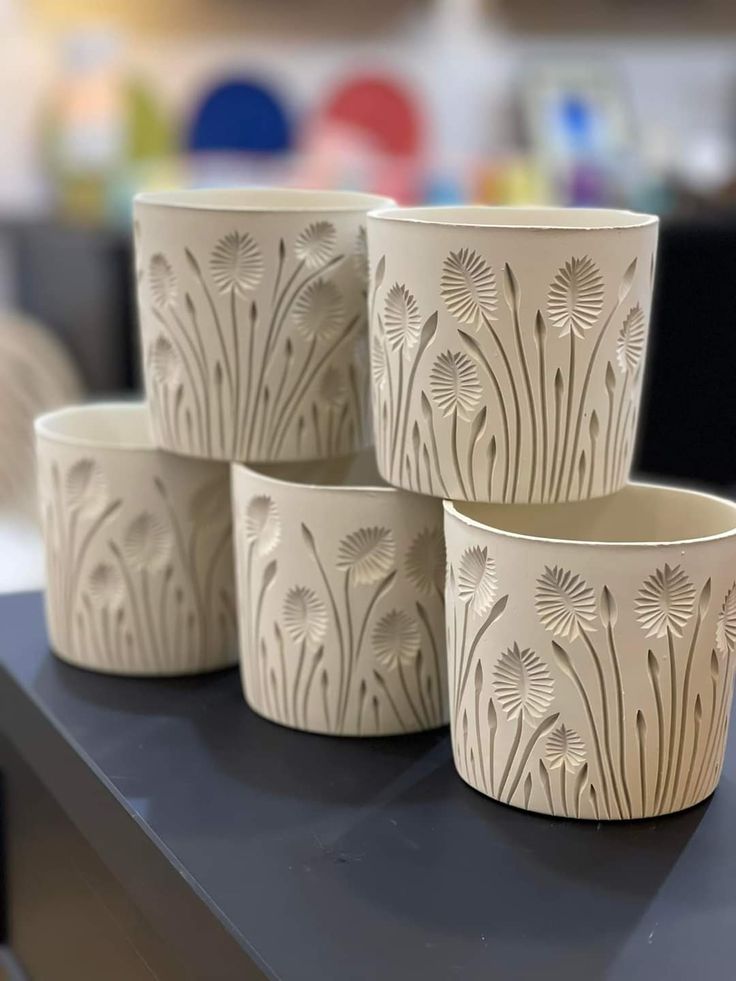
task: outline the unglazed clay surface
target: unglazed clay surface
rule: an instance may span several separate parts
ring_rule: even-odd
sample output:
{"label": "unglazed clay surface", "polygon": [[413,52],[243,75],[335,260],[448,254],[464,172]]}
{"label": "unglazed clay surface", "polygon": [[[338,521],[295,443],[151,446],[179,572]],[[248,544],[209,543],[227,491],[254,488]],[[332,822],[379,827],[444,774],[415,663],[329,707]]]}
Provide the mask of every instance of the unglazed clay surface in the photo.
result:
{"label": "unglazed clay surface", "polygon": [[[147,415],[143,407],[119,405],[63,410],[40,418],[36,427],[39,492],[45,539],[47,574],[46,609],[51,648],[63,659],[83,667],[119,674],[160,675],[195,673],[233,664],[237,658],[229,476],[226,464],[186,459],[146,446]],[[120,445],[120,429],[135,433],[137,448]]]}
{"label": "unglazed clay surface", "polygon": [[[242,676],[246,700],[259,713],[286,726],[317,732],[358,736],[393,734],[433,728],[447,722],[444,634],[444,552],[441,503],[385,487],[339,486],[341,481],[356,482],[350,471],[366,461],[334,461],[329,465],[336,483],[331,486],[296,484],[240,466],[233,466],[233,482]],[[312,476],[325,479],[324,470]]]}
{"label": "unglazed clay surface", "polygon": [[388,210],[369,216],[372,402],[378,462],[382,476],[398,487],[455,500],[507,502],[575,501],[613,492],[627,481],[634,443],[649,319],[657,234],[657,219],[627,213],[544,209],[442,208]]}
{"label": "unglazed clay surface", "polygon": [[[529,538],[492,529],[464,516],[461,509],[445,504],[445,524],[448,558],[447,623],[452,740],[456,766],[463,779],[482,793],[515,806],[554,815],[597,820],[648,817],[687,808],[709,795],[718,784],[730,711],[736,641],[736,534],[671,544],[597,544]],[[736,526],[736,507],[719,501],[726,525]],[[694,500],[690,507],[715,499],[675,491],[663,492]],[[489,508],[485,518],[503,520],[500,509]],[[603,512],[589,526],[606,529]],[[525,522],[521,514],[512,522],[517,533]]]}
{"label": "unglazed clay surface", "polygon": [[365,195],[243,191],[233,193],[231,207],[226,192],[213,192],[217,207],[208,207],[206,193],[138,198],[135,209],[136,267],[144,370],[156,444],[187,455],[236,460],[295,460],[325,457],[358,449],[370,443],[367,422],[366,288],[368,279],[365,213],[372,206],[389,201]]}

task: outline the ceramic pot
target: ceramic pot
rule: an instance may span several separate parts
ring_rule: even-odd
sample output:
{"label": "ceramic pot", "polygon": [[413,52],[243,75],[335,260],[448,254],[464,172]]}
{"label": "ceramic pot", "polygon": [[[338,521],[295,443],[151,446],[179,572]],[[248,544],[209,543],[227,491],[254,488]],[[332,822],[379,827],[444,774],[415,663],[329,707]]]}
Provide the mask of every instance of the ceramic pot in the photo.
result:
{"label": "ceramic pot", "polygon": [[445,498],[509,503],[575,501],[611,493],[626,484],[633,449],[650,310],[658,221],[654,216],[601,210],[442,207],[384,210],[369,214],[368,233],[372,280],[370,290],[373,412],[379,470],[395,486]]}
{"label": "ceramic pot", "polygon": [[36,422],[39,492],[44,531],[47,570],[46,613],[51,647],[61,658],[79,666],[116,674],[163,675],[199,673],[232,664],[237,660],[229,476],[226,464],[181,458],[154,448],[150,439],[148,413],[141,404],[98,404],[64,409],[41,416]]}
{"label": "ceramic pot", "polygon": [[731,703],[736,633],[736,505],[715,497],[664,487],[632,484],[612,497],[573,505],[511,507],[446,503],[448,647],[453,748],[457,770],[469,785],[497,800],[542,813],[595,820],[639,818],[675,812],[705,799],[718,785]]}
{"label": "ceramic pot", "polygon": [[441,503],[382,486],[371,454],[366,453],[313,465],[277,465],[256,470],[240,465],[232,467],[242,676],[246,701],[258,713],[280,724],[314,732],[358,736],[388,735],[434,728],[447,722],[443,608],[444,552]]}
{"label": "ceramic pot", "polygon": [[227,460],[304,460],[353,451],[371,443],[366,421],[368,364],[366,330],[367,263],[365,217],[369,208],[392,203],[387,198],[343,192],[252,189],[171,192],[139,195],[135,201],[135,242],[139,313],[144,372],[156,444],[180,454]]}

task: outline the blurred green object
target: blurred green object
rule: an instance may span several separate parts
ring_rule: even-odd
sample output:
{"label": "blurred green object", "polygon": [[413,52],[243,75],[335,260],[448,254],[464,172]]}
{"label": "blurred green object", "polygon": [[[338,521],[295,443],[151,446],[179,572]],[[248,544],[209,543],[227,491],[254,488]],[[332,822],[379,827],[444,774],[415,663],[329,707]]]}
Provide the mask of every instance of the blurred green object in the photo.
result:
{"label": "blurred green object", "polygon": [[178,135],[173,121],[167,117],[154,92],[142,80],[132,79],[125,83],[124,103],[126,118],[126,162],[135,163],[161,159],[173,155],[178,147]]}

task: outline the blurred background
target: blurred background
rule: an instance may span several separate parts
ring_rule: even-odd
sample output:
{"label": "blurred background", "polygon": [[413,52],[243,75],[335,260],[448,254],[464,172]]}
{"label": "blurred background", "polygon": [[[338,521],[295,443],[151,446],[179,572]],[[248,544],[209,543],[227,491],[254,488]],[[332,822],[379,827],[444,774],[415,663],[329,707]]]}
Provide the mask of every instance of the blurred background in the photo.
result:
{"label": "blurred background", "polygon": [[[21,459],[20,440],[35,412],[84,393],[114,394],[139,388],[130,245],[131,196],[139,189],[265,183],[380,191],[405,202],[449,203],[611,205],[656,212],[663,218],[646,406],[638,449],[638,472],[729,490],[736,485],[736,403],[731,390],[736,350],[736,6],[729,0],[375,0],[154,0],[0,0],[0,447],[6,461]],[[20,463],[0,469],[0,532],[22,540],[35,535],[32,497]]]}

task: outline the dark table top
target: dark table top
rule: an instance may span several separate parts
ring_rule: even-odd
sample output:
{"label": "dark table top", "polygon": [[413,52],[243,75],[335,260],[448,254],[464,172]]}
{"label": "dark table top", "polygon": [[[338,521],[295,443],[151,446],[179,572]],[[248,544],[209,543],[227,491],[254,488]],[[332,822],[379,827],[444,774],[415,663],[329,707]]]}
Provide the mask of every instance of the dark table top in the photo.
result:
{"label": "dark table top", "polygon": [[734,977],[736,960],[736,752],[733,739],[717,795],[687,813],[655,821],[596,825],[534,816],[488,801],[454,775],[447,732],[391,739],[334,739],[295,733],[262,720],[244,706],[236,670],[193,679],[149,681],[98,676],[62,664],[48,653],[40,597],[31,594],[0,598],[0,725],[163,935],[176,944],[196,975],[213,979],[260,977],[326,981],[496,979],[669,981]]}

